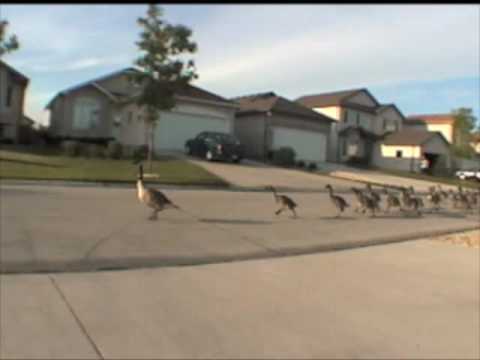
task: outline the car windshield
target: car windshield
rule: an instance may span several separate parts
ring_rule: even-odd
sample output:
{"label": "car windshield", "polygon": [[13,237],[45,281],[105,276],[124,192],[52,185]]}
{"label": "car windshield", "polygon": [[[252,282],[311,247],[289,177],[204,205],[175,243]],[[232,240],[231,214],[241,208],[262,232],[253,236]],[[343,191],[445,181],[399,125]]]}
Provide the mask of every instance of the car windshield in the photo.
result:
{"label": "car windshield", "polygon": [[219,133],[211,133],[207,136],[217,141],[218,142],[232,144],[233,144],[239,141],[233,136],[229,134]]}

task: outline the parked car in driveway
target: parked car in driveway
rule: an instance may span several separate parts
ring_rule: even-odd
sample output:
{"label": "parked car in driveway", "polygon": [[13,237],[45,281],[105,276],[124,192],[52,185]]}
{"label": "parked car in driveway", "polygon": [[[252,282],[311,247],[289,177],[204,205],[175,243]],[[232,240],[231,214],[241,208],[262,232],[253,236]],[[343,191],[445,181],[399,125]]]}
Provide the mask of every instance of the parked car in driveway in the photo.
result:
{"label": "parked car in driveway", "polygon": [[478,181],[480,181],[480,169],[470,169],[468,170],[462,170],[456,171],[455,176],[460,179],[463,180],[467,180],[474,179]]}
{"label": "parked car in driveway", "polygon": [[231,134],[218,132],[200,132],[195,138],[187,140],[185,144],[185,152],[189,155],[202,157],[209,161],[216,160],[229,160],[238,163],[243,159],[245,153],[243,144]]}

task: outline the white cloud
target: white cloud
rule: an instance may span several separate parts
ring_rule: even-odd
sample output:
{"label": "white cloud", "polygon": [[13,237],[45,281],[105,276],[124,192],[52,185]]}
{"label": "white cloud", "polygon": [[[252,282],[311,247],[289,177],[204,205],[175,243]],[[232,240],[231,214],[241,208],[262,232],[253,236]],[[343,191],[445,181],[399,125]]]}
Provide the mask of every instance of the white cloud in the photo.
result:
{"label": "white cloud", "polygon": [[[193,29],[193,39],[198,43],[199,52],[194,56],[200,77],[197,84],[227,97],[269,90],[292,98],[305,94],[354,87],[366,87],[418,81],[428,81],[467,76],[479,76],[479,48],[480,6],[476,5],[262,5],[179,6],[168,6],[167,18],[174,13],[175,22],[184,23]],[[83,76],[100,67],[121,67],[130,65],[136,54],[135,42],[139,36],[135,18],[145,12],[145,6],[2,6],[11,22],[22,43],[22,50],[10,56],[12,64],[32,77],[32,83],[36,83],[38,75],[45,79],[51,72],[51,78],[65,79],[60,83],[73,83]],[[49,80],[51,86],[59,86],[60,82]],[[35,85],[30,91],[38,91]],[[55,88],[53,94],[61,89]]]}
{"label": "white cloud", "polygon": [[[234,95],[270,89],[294,97],[307,93],[332,90],[341,88],[378,85],[398,82],[439,79],[452,77],[477,75],[479,71],[479,15],[477,6],[374,6],[309,7],[307,14],[300,15],[301,7],[295,9],[287,7],[275,7],[273,12],[255,10],[247,31],[249,41],[227,42],[225,36],[220,35],[221,40],[226,42],[225,46],[221,43],[210,43],[210,47],[199,54],[197,64],[200,74],[199,84],[219,92]],[[237,22],[243,23],[250,14],[236,12]],[[304,20],[300,24],[291,22],[296,16]],[[207,28],[202,30],[201,37],[205,33],[215,33]],[[290,13],[290,35],[285,28],[288,23]],[[259,40],[252,38],[255,33],[259,34]],[[311,31],[301,31],[302,27]],[[211,27],[217,29],[218,24]]]}

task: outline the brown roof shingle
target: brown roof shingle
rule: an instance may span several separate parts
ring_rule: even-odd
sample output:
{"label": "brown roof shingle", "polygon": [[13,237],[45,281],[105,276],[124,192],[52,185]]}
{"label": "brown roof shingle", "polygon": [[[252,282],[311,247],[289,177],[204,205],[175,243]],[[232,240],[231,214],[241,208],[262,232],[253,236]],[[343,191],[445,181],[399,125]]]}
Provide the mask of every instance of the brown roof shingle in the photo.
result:
{"label": "brown roof shingle", "polygon": [[237,113],[237,115],[243,115],[251,113],[275,112],[293,115],[310,118],[319,121],[324,121],[333,122],[334,120],[329,117],[314,111],[309,108],[280,96],[277,95],[273,92],[262,93],[234,98],[232,100],[236,102],[239,106]]}
{"label": "brown roof shingle", "polygon": [[418,114],[416,115],[410,115],[405,119],[408,121],[421,121],[425,123],[429,123],[433,124],[434,123],[439,124],[450,123],[454,123],[455,119],[453,115],[451,114]]}
{"label": "brown roof shingle", "polygon": [[[233,102],[227,99],[193,85],[188,84],[186,87],[178,91],[175,95],[201,100],[227,103],[233,105]],[[87,86],[98,85],[105,80],[139,71],[137,68],[130,67],[90,80],[64,90],[55,95],[55,97],[47,104],[46,108],[49,108],[58,95],[63,95]],[[139,94],[138,90],[131,89],[129,93],[127,88],[124,92],[111,92],[102,87],[104,91],[108,92],[115,101],[126,102],[134,100]]]}
{"label": "brown roof shingle", "polygon": [[394,132],[386,135],[383,141],[383,144],[388,145],[405,145],[418,146],[423,144],[431,139],[432,137],[439,136],[446,142],[447,142],[444,137],[440,132],[434,132],[418,130],[410,129],[405,129],[400,131]]}
{"label": "brown roof shingle", "polygon": [[318,107],[338,105],[341,104],[342,101],[356,93],[364,89],[353,89],[349,90],[345,90],[333,92],[302,96],[295,101],[307,107]]}

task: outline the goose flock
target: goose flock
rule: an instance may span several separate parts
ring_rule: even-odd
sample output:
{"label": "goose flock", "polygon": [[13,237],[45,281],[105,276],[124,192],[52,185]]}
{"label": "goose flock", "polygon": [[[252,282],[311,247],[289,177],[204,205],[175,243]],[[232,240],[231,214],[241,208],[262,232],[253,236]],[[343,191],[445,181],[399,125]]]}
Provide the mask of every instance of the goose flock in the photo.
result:
{"label": "goose flock", "polygon": [[[480,210],[480,190],[464,190],[462,186],[457,186],[457,191],[451,189],[447,192],[442,189],[440,185],[432,186],[424,197],[429,207],[425,206],[424,198],[411,186],[397,188],[397,192],[393,188],[383,187],[377,191],[371,186],[368,182],[364,188],[351,187],[355,202],[354,212],[364,214],[369,213],[372,218],[381,212],[390,213],[392,209],[396,209],[405,214],[415,214],[420,217],[423,211],[429,208],[430,211],[439,211],[450,202],[453,208],[469,211]],[[168,209],[181,209],[166,196],[160,191],[145,187],[143,180],[143,168],[140,163],[137,182],[137,194],[139,201],[153,210],[149,220],[157,220],[159,212]],[[272,191],[275,203],[281,206],[275,212],[276,216],[288,209],[297,219],[296,209],[298,205],[291,197],[279,194],[273,186],[267,186],[265,190]],[[332,185],[328,184],[324,187],[328,190],[329,200],[337,211],[336,217],[340,217],[350,205],[345,198],[335,193]],[[385,205],[382,211],[382,194],[384,198]]]}

